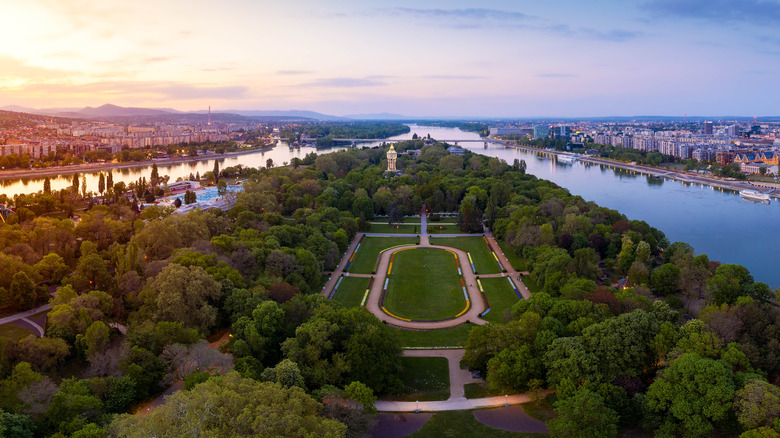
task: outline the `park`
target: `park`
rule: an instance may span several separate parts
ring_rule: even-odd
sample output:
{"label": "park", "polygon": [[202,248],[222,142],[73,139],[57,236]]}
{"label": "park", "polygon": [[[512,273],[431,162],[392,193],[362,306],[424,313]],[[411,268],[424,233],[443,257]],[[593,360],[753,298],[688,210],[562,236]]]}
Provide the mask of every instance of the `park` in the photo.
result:
{"label": "park", "polygon": [[363,307],[392,329],[404,347],[402,380],[405,390],[376,401],[379,414],[375,435],[383,437],[422,436],[439,436],[453,425],[481,436],[512,436],[511,432],[530,434],[548,432],[543,422],[548,419],[552,411],[544,398],[547,394],[500,394],[490,390],[482,377],[461,368],[463,345],[471,328],[480,325],[504,322],[504,315],[520,300],[531,296],[522,279],[521,265],[508,258],[486,229],[480,234],[444,234],[441,229],[455,229],[454,224],[429,226],[424,208],[420,216],[408,221],[421,226],[372,226],[371,231],[357,235],[321,293],[346,307]]}

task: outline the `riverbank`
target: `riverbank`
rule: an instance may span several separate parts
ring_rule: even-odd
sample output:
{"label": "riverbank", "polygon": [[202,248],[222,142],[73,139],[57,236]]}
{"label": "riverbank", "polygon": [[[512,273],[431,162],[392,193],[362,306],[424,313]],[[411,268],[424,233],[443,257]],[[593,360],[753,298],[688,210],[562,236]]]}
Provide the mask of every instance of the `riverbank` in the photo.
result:
{"label": "riverbank", "polygon": [[[576,155],[577,160],[586,163],[605,166],[611,169],[619,169],[642,174],[661,179],[670,179],[682,182],[686,184],[698,184],[738,192],[742,190],[754,190],[767,187],[752,184],[748,181],[727,180],[715,177],[694,174],[649,166],[628,163],[597,157],[592,157],[580,155]],[[530,152],[553,156],[563,155],[575,156],[569,153],[514,144],[507,141],[491,139],[502,144],[506,147],[520,149]],[[763,192],[774,198],[780,199],[780,189],[771,189]]]}
{"label": "riverbank", "polygon": [[70,175],[76,173],[91,173],[111,170],[151,166],[153,164],[160,166],[171,165],[216,159],[221,159],[273,149],[271,148],[256,147],[244,149],[237,151],[219,154],[213,153],[195,156],[181,157],[143,161],[126,162],[118,163],[94,163],[51,167],[39,169],[22,169],[6,170],[0,171],[0,180],[4,180],[26,178],[38,178],[55,176]]}

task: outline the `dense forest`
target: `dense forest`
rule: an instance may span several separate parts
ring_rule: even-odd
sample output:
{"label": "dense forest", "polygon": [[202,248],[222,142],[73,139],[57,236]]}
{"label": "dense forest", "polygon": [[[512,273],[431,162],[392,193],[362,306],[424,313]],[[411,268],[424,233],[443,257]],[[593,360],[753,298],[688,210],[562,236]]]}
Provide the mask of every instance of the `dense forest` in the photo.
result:
{"label": "dense forest", "polygon": [[407,125],[389,122],[335,122],[333,123],[318,123],[306,124],[293,128],[287,128],[280,133],[280,137],[287,139],[290,143],[300,140],[301,137],[315,138],[318,147],[332,146],[334,143],[333,138],[369,139],[383,139],[402,134],[408,133],[410,129]]}
{"label": "dense forest", "polygon": [[[426,145],[420,140],[397,143],[399,175],[385,173],[385,148],[358,149],[310,157],[294,166],[274,169],[218,169],[219,177],[245,180],[232,210],[213,209],[180,214],[158,206],[135,212],[126,196],[111,196],[107,205],[94,205],[77,189],[0,199],[17,210],[0,229],[0,309],[7,315],[50,302],[45,337],[0,338],[0,435],[24,437],[181,436],[204,434],[211,436],[364,436],[374,417],[374,399],[400,389],[401,345],[391,330],[363,308],[345,308],[320,296],[325,271],[332,270],[358,232],[370,230],[373,216],[397,210],[413,215],[425,204],[432,212],[458,212],[463,231],[478,230],[484,219],[497,238],[527,264],[532,298],[517,303],[499,323],[475,327],[469,334],[464,362],[470,369],[483,371],[492,389],[517,392],[540,387],[556,389],[555,417],[548,425],[554,436],[616,436],[620,429],[644,429],[662,436],[740,435],[747,437],[780,436],[780,313],[772,303],[776,294],[741,266],[712,261],[683,242],[670,243],[660,230],[578,197],[548,181],[525,174],[525,165],[474,154],[450,155],[445,144]],[[184,385],[164,406],[147,409],[148,403],[177,381]],[[108,184],[114,194],[124,193],[124,187]]]}

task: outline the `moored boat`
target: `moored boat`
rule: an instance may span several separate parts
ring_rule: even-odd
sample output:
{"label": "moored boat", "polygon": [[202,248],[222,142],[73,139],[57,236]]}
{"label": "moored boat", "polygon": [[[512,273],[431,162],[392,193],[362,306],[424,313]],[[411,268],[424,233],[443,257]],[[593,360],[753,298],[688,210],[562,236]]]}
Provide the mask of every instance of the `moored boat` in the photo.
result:
{"label": "moored boat", "polygon": [[752,190],[745,189],[740,191],[739,193],[741,197],[746,199],[763,202],[769,202],[771,197],[767,194]]}

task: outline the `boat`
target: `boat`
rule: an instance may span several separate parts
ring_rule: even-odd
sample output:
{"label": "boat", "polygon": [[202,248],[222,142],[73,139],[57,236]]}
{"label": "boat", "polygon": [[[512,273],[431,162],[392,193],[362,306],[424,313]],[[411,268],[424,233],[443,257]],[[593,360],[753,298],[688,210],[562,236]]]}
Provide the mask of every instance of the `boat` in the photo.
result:
{"label": "boat", "polygon": [[558,162],[564,163],[567,164],[572,164],[577,161],[577,157],[570,155],[559,154],[558,157]]}
{"label": "boat", "polygon": [[758,201],[763,202],[769,202],[771,197],[767,194],[752,190],[744,189],[746,190],[740,190],[739,193],[741,197],[750,200]]}

